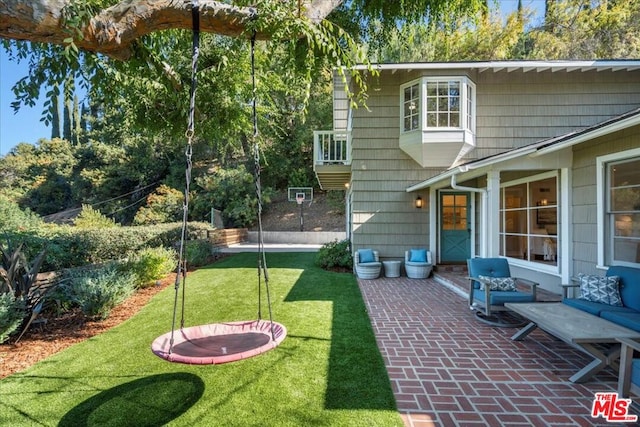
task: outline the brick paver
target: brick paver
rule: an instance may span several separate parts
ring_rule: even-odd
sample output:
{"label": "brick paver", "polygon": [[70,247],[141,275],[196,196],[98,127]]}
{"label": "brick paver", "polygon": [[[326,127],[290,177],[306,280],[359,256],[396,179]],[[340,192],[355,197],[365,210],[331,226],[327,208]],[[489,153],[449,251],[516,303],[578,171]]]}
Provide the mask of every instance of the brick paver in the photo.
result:
{"label": "brick paver", "polygon": [[432,279],[419,280],[402,277],[392,279],[358,280],[387,369],[400,413],[407,426],[416,427],[443,426],[613,426],[602,418],[594,419],[590,416],[595,392],[615,392],[618,374],[611,369],[604,370],[586,384],[573,384],[567,379],[591,360],[587,355],[537,329],[521,342],[510,341],[515,329],[490,327],[476,320],[465,298]]}

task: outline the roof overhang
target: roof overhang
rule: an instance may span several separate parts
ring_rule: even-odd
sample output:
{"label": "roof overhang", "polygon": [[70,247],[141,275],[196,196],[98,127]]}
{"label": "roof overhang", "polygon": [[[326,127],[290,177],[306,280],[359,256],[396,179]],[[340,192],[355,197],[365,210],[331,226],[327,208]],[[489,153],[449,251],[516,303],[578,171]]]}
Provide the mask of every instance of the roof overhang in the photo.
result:
{"label": "roof overhang", "polygon": [[478,160],[472,161],[448,170],[424,181],[406,188],[406,192],[411,192],[427,188],[450,179],[452,176],[487,167],[511,160],[527,156],[536,157],[551,153],[632,127],[640,124],[640,109],[636,109],[588,128],[545,140]]}
{"label": "roof overhang", "polygon": [[467,69],[477,70],[481,72],[512,72],[516,71],[527,72],[541,72],[546,71],[557,72],[561,71],[568,72],[605,71],[629,71],[640,70],[640,60],[595,60],[593,61],[478,61],[456,62],[429,62],[401,63],[363,64],[355,65],[354,70],[365,71],[371,69],[382,71],[390,71],[394,73],[398,71]]}

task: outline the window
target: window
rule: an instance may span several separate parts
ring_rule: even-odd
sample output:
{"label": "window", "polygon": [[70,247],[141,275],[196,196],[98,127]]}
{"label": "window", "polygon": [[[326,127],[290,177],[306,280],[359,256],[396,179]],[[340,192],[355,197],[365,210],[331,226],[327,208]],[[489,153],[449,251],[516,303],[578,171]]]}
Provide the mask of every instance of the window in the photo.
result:
{"label": "window", "polygon": [[608,264],[634,264],[640,262],[640,157],[607,163],[606,168],[606,176],[607,194],[605,220],[605,227],[607,239],[606,251]]}
{"label": "window", "polygon": [[[474,96],[473,85],[466,77],[434,78],[430,77],[411,82],[401,87],[402,121],[402,132],[408,132],[422,128],[424,130],[445,128],[464,129],[474,130]],[[421,115],[425,125],[421,126]],[[425,114],[420,113],[424,108]]]}
{"label": "window", "polygon": [[403,89],[403,131],[406,132],[419,129],[420,125],[420,107],[419,84],[417,83]]}
{"label": "window", "polygon": [[400,86],[399,147],[423,167],[449,168],[475,148],[475,104],[476,89],[473,82],[464,76],[441,76],[437,77],[423,77],[406,83]]}
{"label": "window", "polygon": [[557,172],[550,172],[521,180],[505,183],[501,189],[500,224],[500,255],[548,265],[557,266],[558,242],[557,234],[559,226],[558,205],[558,177]]}
{"label": "window", "polygon": [[427,127],[451,127],[460,128],[460,99],[461,89],[460,91],[461,81],[427,81],[426,86],[426,101]]}

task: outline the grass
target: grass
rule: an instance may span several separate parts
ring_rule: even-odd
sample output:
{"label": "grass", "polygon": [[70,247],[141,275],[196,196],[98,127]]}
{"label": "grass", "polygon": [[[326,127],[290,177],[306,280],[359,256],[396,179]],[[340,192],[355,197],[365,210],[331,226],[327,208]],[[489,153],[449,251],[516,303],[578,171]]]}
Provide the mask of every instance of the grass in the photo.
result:
{"label": "grass", "polygon": [[[304,253],[267,254],[274,320],[288,327],[288,336],[279,347],[256,357],[222,365],[193,366],[169,363],[151,354],[150,343],[158,336],[170,330],[174,292],[173,286],[161,292],[138,314],[112,330],[78,344],[0,382],[0,425],[85,426],[159,426],[402,426],[388,378],[355,278],[351,274],[327,272],[313,265],[315,254]],[[187,277],[185,326],[227,321],[256,319],[257,309],[256,254],[239,254],[192,273]],[[263,304],[263,318],[269,317]]]}

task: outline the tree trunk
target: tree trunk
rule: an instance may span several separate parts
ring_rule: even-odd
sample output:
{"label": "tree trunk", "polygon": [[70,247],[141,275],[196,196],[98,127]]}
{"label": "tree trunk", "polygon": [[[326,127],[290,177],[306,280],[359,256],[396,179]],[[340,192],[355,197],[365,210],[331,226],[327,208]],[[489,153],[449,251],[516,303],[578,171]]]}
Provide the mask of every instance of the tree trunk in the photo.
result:
{"label": "tree trunk", "polygon": [[[101,11],[91,18],[87,25],[81,29],[82,38],[75,37],[74,43],[81,49],[105,54],[114,58],[125,60],[131,57],[133,52],[132,45],[134,41],[145,35],[158,31],[169,29],[192,29],[192,0],[124,0],[119,3]],[[64,8],[72,4],[74,0],[0,0],[0,37],[11,39],[64,45],[72,33],[64,26],[63,15]],[[248,7],[242,8],[212,0],[199,0],[200,20],[200,31],[244,38],[246,24],[261,11]],[[300,13],[313,22],[321,21],[345,0],[300,0]],[[267,38],[269,34],[259,34],[258,38]]]}

